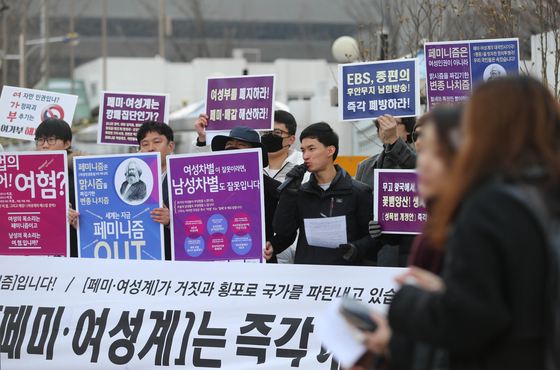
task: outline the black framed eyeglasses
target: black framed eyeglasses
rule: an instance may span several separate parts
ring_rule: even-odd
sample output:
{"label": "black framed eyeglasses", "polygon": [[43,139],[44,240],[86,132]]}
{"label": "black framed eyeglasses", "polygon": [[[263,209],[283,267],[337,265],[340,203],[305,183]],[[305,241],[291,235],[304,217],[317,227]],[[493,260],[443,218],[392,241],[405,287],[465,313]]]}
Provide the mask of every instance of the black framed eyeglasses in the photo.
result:
{"label": "black framed eyeglasses", "polygon": [[[271,134],[283,137],[283,138],[287,138],[291,136],[293,136],[289,134],[289,132],[281,130],[282,129],[274,129],[276,130],[268,131],[260,131],[260,135],[263,136]],[[289,136],[285,137],[282,135],[285,134]]]}
{"label": "black framed eyeglasses", "polygon": [[55,145],[57,140],[60,138],[56,137],[52,136],[54,137],[43,138],[45,137],[37,138],[35,138],[36,145],[39,146],[44,145],[45,141],[49,144],[47,145]]}

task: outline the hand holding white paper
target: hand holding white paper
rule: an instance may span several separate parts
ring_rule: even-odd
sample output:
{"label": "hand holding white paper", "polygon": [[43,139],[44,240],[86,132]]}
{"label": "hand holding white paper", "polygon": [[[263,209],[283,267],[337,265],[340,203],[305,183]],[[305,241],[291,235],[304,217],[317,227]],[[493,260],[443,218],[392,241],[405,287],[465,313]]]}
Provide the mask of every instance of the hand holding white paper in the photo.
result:
{"label": "hand holding white paper", "polygon": [[304,219],[305,232],[308,244],[310,245],[329,248],[338,248],[340,244],[347,244],[346,216],[340,216],[336,217],[318,218],[308,219]]}
{"label": "hand holding white paper", "polygon": [[359,330],[352,326],[347,322],[339,311],[341,300],[339,299],[333,302],[323,316],[319,317],[316,322],[315,329],[316,334],[326,348],[333,353],[334,356],[344,368],[350,368],[366,353],[367,349],[363,343],[363,335]]}

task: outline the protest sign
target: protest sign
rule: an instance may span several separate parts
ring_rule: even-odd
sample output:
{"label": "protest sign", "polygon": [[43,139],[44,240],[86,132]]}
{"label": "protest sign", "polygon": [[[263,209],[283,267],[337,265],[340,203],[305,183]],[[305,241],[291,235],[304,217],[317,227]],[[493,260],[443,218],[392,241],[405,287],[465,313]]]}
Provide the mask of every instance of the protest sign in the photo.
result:
{"label": "protest sign", "polygon": [[505,39],[479,40],[444,42],[430,42],[425,44],[426,68],[427,80],[426,82],[429,108],[439,103],[454,103],[468,100],[474,87],[483,82],[489,81],[496,78],[519,74],[519,43],[517,38]]}
{"label": "protest sign", "polygon": [[379,222],[382,232],[386,234],[420,234],[423,225],[427,219],[425,204],[418,192],[418,182],[416,170],[376,170],[374,172],[374,220]]}
{"label": "protest sign", "polygon": [[167,156],[167,162],[169,193],[172,210],[171,214],[173,255],[175,260],[206,261],[228,261],[239,260],[249,262],[262,262],[262,253],[265,241],[264,214],[264,195],[262,183],[262,153],[259,148],[242,150]]}
{"label": "protest sign", "polygon": [[0,336],[2,345],[0,361],[3,369],[41,369],[48,370],[101,369],[206,368],[267,370],[293,368],[316,370],[338,369],[338,365],[327,350],[322,348],[315,334],[315,321],[337,297],[345,295],[360,300],[369,307],[379,310],[391,303],[397,289],[395,277],[404,273],[406,269],[375,267],[259,264],[129,261],[61,258],[0,256],[0,282],[2,330]]}
{"label": "protest sign", "polygon": [[109,92],[105,91],[101,93],[101,99],[99,113],[99,122],[97,144],[104,144],[129,145],[138,145],[136,135],[140,126],[147,121],[152,121],[168,123],[169,105],[169,94],[143,93],[115,92]]}
{"label": "protest sign", "polygon": [[152,153],[100,156],[90,156],[74,157],[75,182],[77,210],[79,212],[78,243],[79,257],[111,259],[140,259],[163,260],[163,226],[152,219],[150,213],[153,209],[163,207],[160,177],[161,169],[160,152]]}
{"label": "protest sign", "polygon": [[0,153],[0,255],[50,255],[69,256],[69,231],[67,225],[66,217],[69,200],[67,170],[67,151],[49,151],[47,152],[19,153]]}
{"label": "protest sign", "polygon": [[229,130],[237,126],[247,126],[257,130],[272,130],[274,125],[275,79],[275,75],[261,75],[257,76],[219,77],[209,77],[207,81],[206,104],[206,113],[209,117],[207,131]]}
{"label": "protest sign", "polygon": [[55,117],[65,120],[71,126],[76,107],[78,96],[39,90],[29,89],[17,87],[3,86],[2,93],[0,99],[0,116],[3,123],[0,126],[0,136],[24,140],[34,140],[35,136],[35,132],[40,123],[48,118]]}
{"label": "protest sign", "polygon": [[395,117],[420,116],[419,68],[418,59],[413,59],[396,60],[350,64],[339,64],[338,69],[339,84],[338,95],[338,105],[339,121],[350,121],[370,119],[374,119],[382,115],[389,114]]}

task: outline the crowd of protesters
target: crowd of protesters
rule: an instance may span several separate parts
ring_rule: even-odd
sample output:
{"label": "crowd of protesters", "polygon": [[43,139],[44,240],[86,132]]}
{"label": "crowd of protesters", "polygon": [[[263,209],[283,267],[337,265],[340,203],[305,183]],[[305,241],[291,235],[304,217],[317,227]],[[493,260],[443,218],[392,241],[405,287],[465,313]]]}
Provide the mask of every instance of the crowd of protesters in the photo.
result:
{"label": "crowd of protesters", "polygon": [[[558,257],[560,206],[560,107],[546,87],[529,77],[506,77],[480,85],[465,106],[438,106],[418,119],[380,116],[375,122],[383,147],[382,152],[360,163],[355,178],[335,162],[339,149],[338,136],[328,123],[320,122],[309,125],[299,133],[299,146],[296,119],[286,111],[275,111],[274,130],[258,132],[246,126],[235,127],[228,135],[216,135],[210,144],[205,140],[209,116],[201,114],[194,125],[198,135],[192,146],[192,152],[202,152],[259,148],[263,152],[266,246],[262,255],[269,263],[280,262],[298,264],[412,266],[398,281],[402,286],[393,299],[388,316],[372,315],[379,328],[374,332],[366,334],[367,353],[353,368],[366,369],[377,363],[388,369],[554,369],[560,352]],[[373,219],[373,174],[376,169],[410,169],[417,168],[420,194],[425,200],[429,217],[422,234],[415,238],[403,235],[384,235],[381,225]],[[141,152],[161,152],[164,207],[152,211],[152,218],[165,226],[165,257],[170,260],[169,207],[167,188],[166,158],[174,150],[173,131],[166,124],[149,121],[140,128],[137,137]],[[309,244],[304,225],[306,219],[326,218],[344,216],[348,242],[332,249]],[[49,119],[38,127],[36,137],[38,150],[70,150],[72,133],[63,120]],[[79,215],[74,209],[75,196],[71,188],[68,223],[76,229]],[[277,189],[287,179],[292,180],[279,195]],[[75,231],[72,233],[72,256],[76,255]]]}

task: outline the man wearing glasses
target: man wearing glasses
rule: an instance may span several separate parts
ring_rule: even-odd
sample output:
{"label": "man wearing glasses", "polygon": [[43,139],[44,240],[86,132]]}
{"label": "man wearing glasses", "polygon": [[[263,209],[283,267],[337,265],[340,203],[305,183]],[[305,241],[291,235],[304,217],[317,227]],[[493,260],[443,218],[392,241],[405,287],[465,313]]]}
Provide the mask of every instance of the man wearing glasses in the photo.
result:
{"label": "man wearing glasses", "polygon": [[[303,157],[301,152],[290,148],[294,143],[296,139],[297,124],[293,115],[288,112],[281,110],[276,110],[274,116],[274,131],[261,131],[261,142],[266,146],[268,151],[269,165],[264,168],[264,172],[272,178],[283,183],[286,179],[286,174],[295,166],[303,163]],[[295,259],[296,243],[293,243],[290,247],[277,255],[278,263],[294,263]],[[303,183],[307,182],[311,173],[307,171],[304,176]]]}
{"label": "man wearing glasses", "polygon": [[[290,148],[294,143],[296,139],[295,135],[297,130],[297,126],[295,118],[288,112],[281,110],[276,110],[274,116],[274,131],[261,131],[261,141],[266,147],[268,151],[269,165],[264,170],[267,175],[281,182],[285,181],[287,173],[295,166],[303,163],[302,152]],[[304,182],[308,181],[309,175],[308,172]]]}
{"label": "man wearing glasses", "polygon": [[[75,195],[72,153],[71,149],[72,133],[71,128],[67,122],[61,119],[52,117],[45,120],[38,126],[35,135],[36,148],[39,151],[66,150],[68,155],[68,175],[67,179],[69,200],[70,201],[68,213],[68,217],[76,212],[71,208],[75,202]],[[75,227],[70,227],[70,257],[78,257],[77,242],[77,234]]]}

